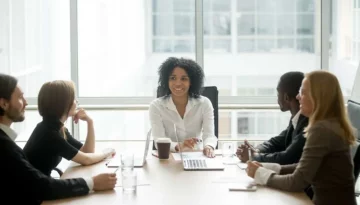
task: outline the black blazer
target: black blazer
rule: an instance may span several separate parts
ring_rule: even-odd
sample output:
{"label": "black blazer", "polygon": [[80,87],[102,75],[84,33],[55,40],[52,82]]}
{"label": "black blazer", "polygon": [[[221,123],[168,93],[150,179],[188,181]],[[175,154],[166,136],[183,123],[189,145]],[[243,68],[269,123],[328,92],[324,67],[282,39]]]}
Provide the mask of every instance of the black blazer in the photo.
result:
{"label": "black blazer", "polygon": [[295,131],[290,119],[289,125],[286,130],[282,131],[278,136],[272,138],[268,141],[258,146],[257,149],[259,149],[260,153],[253,156],[253,160],[261,162],[277,163],[281,165],[291,164],[299,162],[306,140],[304,137],[304,129],[308,124],[308,118],[300,114]]}
{"label": "black blazer", "polygon": [[74,179],[57,180],[47,176],[32,166],[28,161],[21,148],[16,145],[5,133],[4,131],[0,129],[0,157],[1,169],[0,167],[1,185],[3,188],[0,193],[0,204],[8,203],[15,204],[40,204],[44,200],[49,200],[84,195],[88,194],[89,189],[84,179],[80,178]]}

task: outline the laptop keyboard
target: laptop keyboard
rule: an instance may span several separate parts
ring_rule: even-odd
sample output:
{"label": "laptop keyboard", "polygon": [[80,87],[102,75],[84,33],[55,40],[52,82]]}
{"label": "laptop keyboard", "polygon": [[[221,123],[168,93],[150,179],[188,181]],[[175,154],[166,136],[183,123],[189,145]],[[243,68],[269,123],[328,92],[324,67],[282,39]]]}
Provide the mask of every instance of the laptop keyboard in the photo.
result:
{"label": "laptop keyboard", "polygon": [[184,160],[184,166],[192,169],[205,168],[207,167],[206,162],[206,160],[202,159],[186,159],[188,160]]}

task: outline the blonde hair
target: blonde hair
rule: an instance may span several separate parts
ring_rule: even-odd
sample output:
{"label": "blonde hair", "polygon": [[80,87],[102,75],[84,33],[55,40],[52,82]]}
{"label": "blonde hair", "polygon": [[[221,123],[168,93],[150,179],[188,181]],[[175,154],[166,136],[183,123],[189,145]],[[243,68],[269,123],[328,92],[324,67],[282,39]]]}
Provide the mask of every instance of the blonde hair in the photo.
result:
{"label": "blonde hair", "polygon": [[310,98],[313,104],[313,111],[309,119],[309,123],[305,130],[306,133],[316,122],[327,119],[332,118],[337,119],[340,125],[344,132],[344,135],[340,135],[346,143],[350,144],[354,144],[356,139],[350,122],[346,111],[343,96],[337,77],[329,72],[325,71],[315,71],[305,74],[305,77],[308,81],[310,85]]}

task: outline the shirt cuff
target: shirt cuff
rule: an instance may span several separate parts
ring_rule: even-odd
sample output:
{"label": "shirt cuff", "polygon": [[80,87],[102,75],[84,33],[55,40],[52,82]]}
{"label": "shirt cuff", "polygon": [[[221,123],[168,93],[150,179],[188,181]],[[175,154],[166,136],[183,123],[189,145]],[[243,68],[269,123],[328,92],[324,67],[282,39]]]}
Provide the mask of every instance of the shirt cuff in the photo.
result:
{"label": "shirt cuff", "polygon": [[263,167],[260,167],[256,170],[254,179],[256,183],[256,184],[265,185],[267,184],[267,182],[272,174],[274,174],[276,173],[272,170],[267,169]]}
{"label": "shirt cuff", "polygon": [[204,140],[204,143],[203,148],[205,148],[205,146],[209,146],[215,149],[218,142],[217,143],[217,138],[215,137],[211,138],[208,138]]}
{"label": "shirt cuff", "polygon": [[83,179],[85,180],[87,185],[89,189],[89,192],[93,191],[94,183],[92,178],[87,177]]}
{"label": "shirt cuff", "polygon": [[280,174],[281,166],[280,164],[274,163],[261,163],[264,169],[265,168],[273,171],[277,174]]}

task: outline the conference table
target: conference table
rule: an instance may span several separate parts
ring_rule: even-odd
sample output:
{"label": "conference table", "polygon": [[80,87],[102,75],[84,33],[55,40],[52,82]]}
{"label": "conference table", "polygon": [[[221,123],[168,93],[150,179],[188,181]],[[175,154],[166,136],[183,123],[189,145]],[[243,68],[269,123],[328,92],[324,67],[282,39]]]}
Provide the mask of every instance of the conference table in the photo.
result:
{"label": "conference table", "polygon": [[[138,184],[136,193],[124,193],[121,186],[121,170],[117,170],[118,184],[113,190],[97,192],[93,192],[87,195],[59,200],[43,201],[44,205],[56,204],[93,205],[109,205],[113,204],[148,205],[154,204],[159,205],[210,205],[214,204],[219,205],[252,204],[299,205],[313,204],[309,198],[302,192],[287,192],[274,189],[263,186],[258,186],[256,191],[229,191],[229,186],[233,183],[247,183],[253,180],[246,175],[246,171],[235,165],[226,165],[224,171],[184,171],[181,161],[176,160],[172,157],[168,160],[160,160],[153,156],[149,155],[146,164],[141,168],[134,168],[138,176]],[[61,178],[87,177],[106,172],[113,172],[117,169],[106,167],[107,161],[88,166],[81,166],[74,163],[71,163],[64,173]]]}

